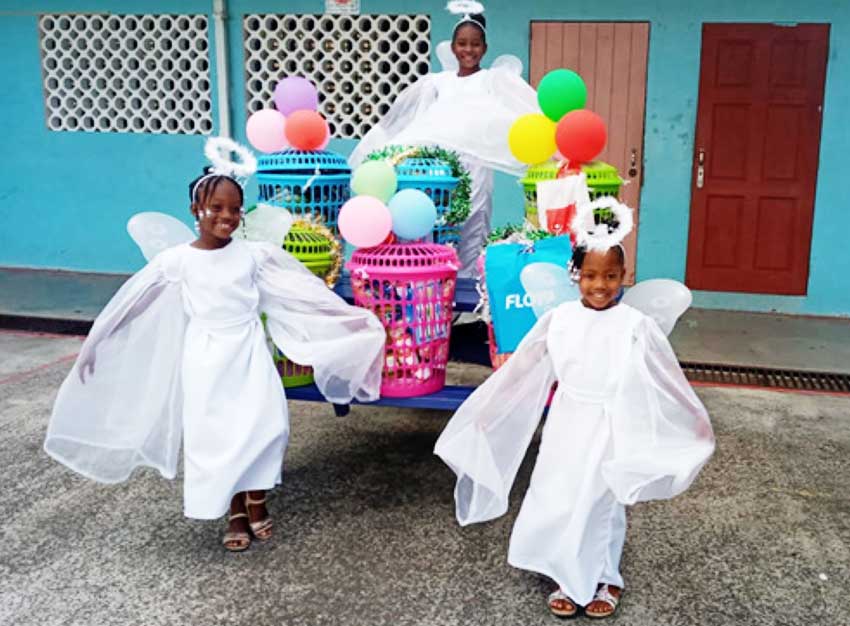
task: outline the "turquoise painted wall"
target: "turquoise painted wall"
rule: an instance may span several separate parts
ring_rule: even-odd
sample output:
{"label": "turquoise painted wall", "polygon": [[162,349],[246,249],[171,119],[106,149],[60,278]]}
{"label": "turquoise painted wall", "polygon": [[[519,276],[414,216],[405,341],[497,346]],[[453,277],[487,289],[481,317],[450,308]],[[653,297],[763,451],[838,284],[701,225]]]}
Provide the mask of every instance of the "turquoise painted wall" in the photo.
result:
{"label": "turquoise painted wall", "polygon": [[[832,24],[808,295],[803,297],[781,297],[740,294],[696,293],[697,306],[824,315],[850,315],[850,260],[843,234],[850,231],[850,191],[843,183],[840,165],[850,146],[850,126],[844,121],[841,104],[850,100],[850,63],[844,42],[850,41],[850,3],[836,0],[753,2],[722,0],[696,5],[673,0],[639,3],[628,0],[536,0],[532,4],[488,2],[489,58],[512,52],[528,63],[528,37],[530,20],[647,21],[651,23],[646,112],[646,139],[638,254],[638,279],[664,276],[684,279],[701,33],[702,22],[822,22]],[[211,0],[149,1],[7,0],[0,12],[0,71],[13,88],[0,99],[0,130],[13,150],[0,153],[0,193],[11,219],[0,238],[0,265],[58,268],[128,273],[143,263],[123,229],[128,217],[141,210],[161,210],[187,219],[186,184],[202,166],[202,136],[185,136],[49,132],[44,123],[36,12],[211,12]],[[229,0],[230,103],[235,137],[244,141],[244,88],[241,15],[253,12],[319,13],[324,5],[323,0]],[[416,1],[360,0],[363,13],[430,12],[433,44],[449,34],[454,20],[442,10],[444,0]],[[497,181],[494,221],[499,223],[521,217],[521,196],[515,181],[503,175]],[[330,148],[347,154],[353,141],[333,140]],[[218,109],[213,88],[214,120]]]}

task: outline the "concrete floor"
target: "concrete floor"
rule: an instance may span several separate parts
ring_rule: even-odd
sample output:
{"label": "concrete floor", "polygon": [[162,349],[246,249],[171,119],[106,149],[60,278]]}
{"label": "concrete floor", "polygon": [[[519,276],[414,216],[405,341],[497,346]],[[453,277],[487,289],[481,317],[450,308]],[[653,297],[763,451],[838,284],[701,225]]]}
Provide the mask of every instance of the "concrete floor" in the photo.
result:
{"label": "concrete floor", "polygon": [[[277,524],[274,540],[238,556],[224,552],[219,543],[224,522],[192,522],[181,517],[180,480],[169,482],[150,471],[139,471],[128,483],[105,487],[80,478],[48,458],[40,449],[52,402],[80,341],[75,338],[0,332],[0,457],[4,473],[0,495],[0,623],[20,626],[233,624],[238,625],[516,625],[553,624],[544,603],[551,584],[543,578],[509,567],[505,560],[509,533],[532,466],[535,443],[520,473],[509,514],[494,522],[460,529],[453,518],[453,474],[431,453],[434,442],[449,415],[433,412],[355,407],[348,418],[336,418],[326,405],[292,403],[292,440],[284,465],[284,484],[271,495],[270,508]],[[639,626],[791,625],[848,626],[850,617],[845,588],[850,577],[850,398],[700,387],[718,434],[718,450],[692,490],[677,499],[632,507],[622,568],[628,586],[619,613],[609,623]],[[472,384],[481,380],[489,370],[476,366],[456,366],[451,382]]]}

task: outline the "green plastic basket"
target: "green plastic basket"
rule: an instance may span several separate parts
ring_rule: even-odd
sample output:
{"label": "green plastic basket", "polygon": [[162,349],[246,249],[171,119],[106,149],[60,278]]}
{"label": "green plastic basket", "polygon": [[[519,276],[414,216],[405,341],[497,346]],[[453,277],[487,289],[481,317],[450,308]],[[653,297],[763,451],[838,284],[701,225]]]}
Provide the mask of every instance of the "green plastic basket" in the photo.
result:
{"label": "green plastic basket", "polygon": [[[582,171],[587,175],[587,182],[591,200],[604,196],[611,196],[618,197],[623,182],[614,166],[601,161],[596,161],[582,165]],[[529,167],[524,178],[520,180],[524,190],[526,218],[535,226],[539,226],[536,184],[541,181],[555,179],[560,165],[555,161],[548,161]]]}
{"label": "green plastic basket", "polygon": [[[283,248],[306,266],[312,273],[321,278],[325,277],[331,268],[333,260],[331,241],[306,227],[292,226],[284,241]],[[312,368],[294,363],[286,358],[276,347],[274,353],[274,361],[282,380],[283,386],[287,388],[299,387],[312,384],[314,380]]]}

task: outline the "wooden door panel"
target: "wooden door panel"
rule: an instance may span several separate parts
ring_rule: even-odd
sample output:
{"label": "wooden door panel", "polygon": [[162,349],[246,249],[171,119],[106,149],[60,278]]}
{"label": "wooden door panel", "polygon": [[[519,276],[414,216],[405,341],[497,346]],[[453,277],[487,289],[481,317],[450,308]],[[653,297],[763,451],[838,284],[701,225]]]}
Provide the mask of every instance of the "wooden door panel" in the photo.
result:
{"label": "wooden door panel", "polygon": [[646,77],[649,31],[649,23],[608,22],[600,23],[578,22],[533,22],[531,28],[530,73],[531,84],[535,87],[548,71],[563,67],[572,69],[581,75],[588,87],[587,107],[602,116],[608,128],[608,143],[599,158],[617,168],[622,178],[628,182],[621,190],[620,199],[635,210],[635,228],[625,241],[628,268],[627,283],[633,283],[635,274],[637,230],[639,222],[639,203],[642,178],[642,165]]}
{"label": "wooden door panel", "polygon": [[704,26],[694,168],[698,170],[700,155],[704,155],[704,178],[702,187],[694,175],[688,253],[687,283],[696,289],[788,294],[804,294],[806,289],[820,133],[820,121],[829,29],[827,25],[806,25],[789,28],[763,24],[713,24]]}

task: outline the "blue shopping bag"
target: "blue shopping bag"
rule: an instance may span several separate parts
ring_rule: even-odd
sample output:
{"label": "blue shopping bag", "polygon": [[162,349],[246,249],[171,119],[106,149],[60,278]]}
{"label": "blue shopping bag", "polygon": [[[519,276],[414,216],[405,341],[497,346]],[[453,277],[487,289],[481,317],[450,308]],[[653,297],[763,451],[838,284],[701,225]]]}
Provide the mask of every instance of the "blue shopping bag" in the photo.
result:
{"label": "blue shopping bag", "polygon": [[521,283],[520,275],[524,267],[532,263],[546,262],[565,268],[571,258],[572,252],[569,236],[564,235],[538,241],[532,246],[516,243],[495,244],[486,248],[485,265],[485,277],[491,315],[498,353],[513,352],[527,332],[532,328],[537,318],[533,309],[531,299]]}

